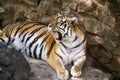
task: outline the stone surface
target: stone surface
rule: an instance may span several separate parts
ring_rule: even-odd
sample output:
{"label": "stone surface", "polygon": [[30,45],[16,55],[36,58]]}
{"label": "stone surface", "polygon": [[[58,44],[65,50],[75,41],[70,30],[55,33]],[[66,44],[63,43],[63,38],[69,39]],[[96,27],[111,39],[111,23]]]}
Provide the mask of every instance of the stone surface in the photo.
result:
{"label": "stone surface", "polygon": [[[1,24],[0,24],[2,27],[10,23],[13,23],[17,21],[27,21],[25,20],[32,21],[40,22],[46,24],[47,24],[56,16],[58,12],[62,10],[66,15],[70,16],[74,16],[78,17],[85,26],[86,32],[87,30],[88,46],[88,53],[94,57],[112,73],[114,77],[120,77],[120,52],[119,54],[120,46],[120,0],[16,0],[0,0],[0,7],[1,5],[4,9],[5,7],[5,12],[1,14],[0,15],[0,20]],[[5,63],[2,65],[8,65],[11,63],[7,62],[9,63]]]}
{"label": "stone surface", "polygon": [[0,80],[28,80],[28,75],[30,74],[30,70],[31,70],[29,65],[27,61],[25,60],[24,56],[14,49],[12,48],[7,48],[4,44],[0,43]]}
{"label": "stone surface", "polygon": [[[109,73],[108,73],[102,68],[100,63],[99,63],[94,59],[90,56],[87,56],[87,60],[85,65],[82,71],[82,75],[78,78],[74,78],[70,76],[72,75],[70,75],[69,80],[112,80],[112,75]],[[29,80],[58,80],[56,72],[45,62],[44,61],[32,59],[28,57],[26,57],[26,58],[29,63],[31,67],[31,69],[34,74],[34,76],[33,74],[30,78],[29,76]],[[66,67],[69,72],[70,70],[72,65],[67,65]]]}

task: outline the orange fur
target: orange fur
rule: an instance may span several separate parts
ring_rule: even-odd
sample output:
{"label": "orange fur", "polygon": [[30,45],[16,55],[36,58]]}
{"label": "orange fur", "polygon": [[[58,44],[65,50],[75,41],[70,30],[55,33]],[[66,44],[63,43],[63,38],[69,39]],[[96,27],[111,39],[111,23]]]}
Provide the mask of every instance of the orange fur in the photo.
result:
{"label": "orange fur", "polygon": [[[49,54],[48,62],[51,67],[56,71],[58,75],[66,76],[68,76],[68,73],[64,67],[63,62],[62,64],[60,59],[59,61],[59,57],[55,54],[57,53],[55,53],[58,47],[58,46],[59,45],[55,44],[53,49],[50,55]],[[58,76],[58,77],[59,77],[60,76]],[[69,77],[67,77],[67,78],[68,78]],[[65,78],[65,80],[66,80],[66,79]]]}
{"label": "orange fur", "polygon": [[78,65],[75,65],[75,71],[76,73],[80,71],[81,71],[82,68],[85,62],[85,60],[83,61]]}

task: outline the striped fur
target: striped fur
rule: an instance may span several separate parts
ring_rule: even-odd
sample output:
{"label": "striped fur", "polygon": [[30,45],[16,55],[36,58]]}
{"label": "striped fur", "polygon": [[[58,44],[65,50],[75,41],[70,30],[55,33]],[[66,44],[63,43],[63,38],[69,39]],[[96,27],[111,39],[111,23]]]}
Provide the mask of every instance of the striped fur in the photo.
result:
{"label": "striped fur", "polygon": [[81,69],[85,62],[86,58],[85,54],[86,48],[86,41],[85,32],[81,27],[79,22],[77,18],[71,18],[61,15],[59,15],[50,23],[48,27],[44,25],[42,25],[38,23],[32,22],[20,22],[13,24],[7,25],[0,33],[0,42],[2,42],[15,48],[21,52],[25,52],[28,56],[38,59],[41,59],[47,61],[50,66],[57,72],[58,76],[59,79],[63,80],[67,80],[68,78],[69,73],[68,72],[65,68],[64,65],[68,64],[72,62],[74,63],[71,69],[71,73],[73,77],[78,77],[81,73]]}
{"label": "striped fur", "polygon": [[[47,60],[47,55],[48,57],[50,53],[53,46],[54,46],[55,42],[53,35],[48,29],[47,26],[38,24],[39,23],[29,22],[19,22],[17,23],[8,25],[4,28],[0,34],[0,40],[6,44],[16,48],[18,50],[22,52],[26,52],[27,55],[31,57],[33,57],[37,59],[40,59]],[[50,39],[51,41],[51,42],[49,41]]]}

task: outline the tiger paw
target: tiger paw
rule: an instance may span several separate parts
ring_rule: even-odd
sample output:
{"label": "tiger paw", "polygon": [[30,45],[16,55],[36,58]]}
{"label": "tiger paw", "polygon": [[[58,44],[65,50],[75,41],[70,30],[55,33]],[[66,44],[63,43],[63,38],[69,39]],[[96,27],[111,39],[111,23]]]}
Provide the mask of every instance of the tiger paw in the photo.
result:
{"label": "tiger paw", "polygon": [[71,75],[74,77],[79,77],[81,75],[81,71],[77,70],[74,65],[71,69]]}
{"label": "tiger paw", "polygon": [[68,71],[64,69],[60,69],[62,70],[57,71],[58,78],[61,80],[67,80],[69,76],[69,75]]}

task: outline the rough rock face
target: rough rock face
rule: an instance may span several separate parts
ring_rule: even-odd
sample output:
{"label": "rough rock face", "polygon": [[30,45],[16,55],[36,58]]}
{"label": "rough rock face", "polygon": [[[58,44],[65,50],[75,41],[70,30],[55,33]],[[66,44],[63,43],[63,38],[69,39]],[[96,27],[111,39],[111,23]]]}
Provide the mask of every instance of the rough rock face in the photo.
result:
{"label": "rough rock face", "polygon": [[1,42],[0,44],[0,80],[28,80],[28,75],[30,74],[30,70],[31,70],[29,65],[27,61],[25,60],[24,56],[14,49],[13,48],[9,48],[3,44]]}
{"label": "rough rock face", "polygon": [[13,23],[17,21],[23,21],[30,20],[40,22],[46,24],[48,24],[59,11],[61,10],[67,15],[71,16],[75,16],[79,18],[85,26],[87,32],[88,40],[88,53],[95,57],[98,61],[99,61],[116,77],[120,77],[120,52],[119,54],[120,46],[120,5],[120,1],[118,0],[16,0],[0,0],[0,6],[4,7],[5,9],[5,13],[0,14],[0,21],[2,21],[2,26],[7,25],[5,24]]}

